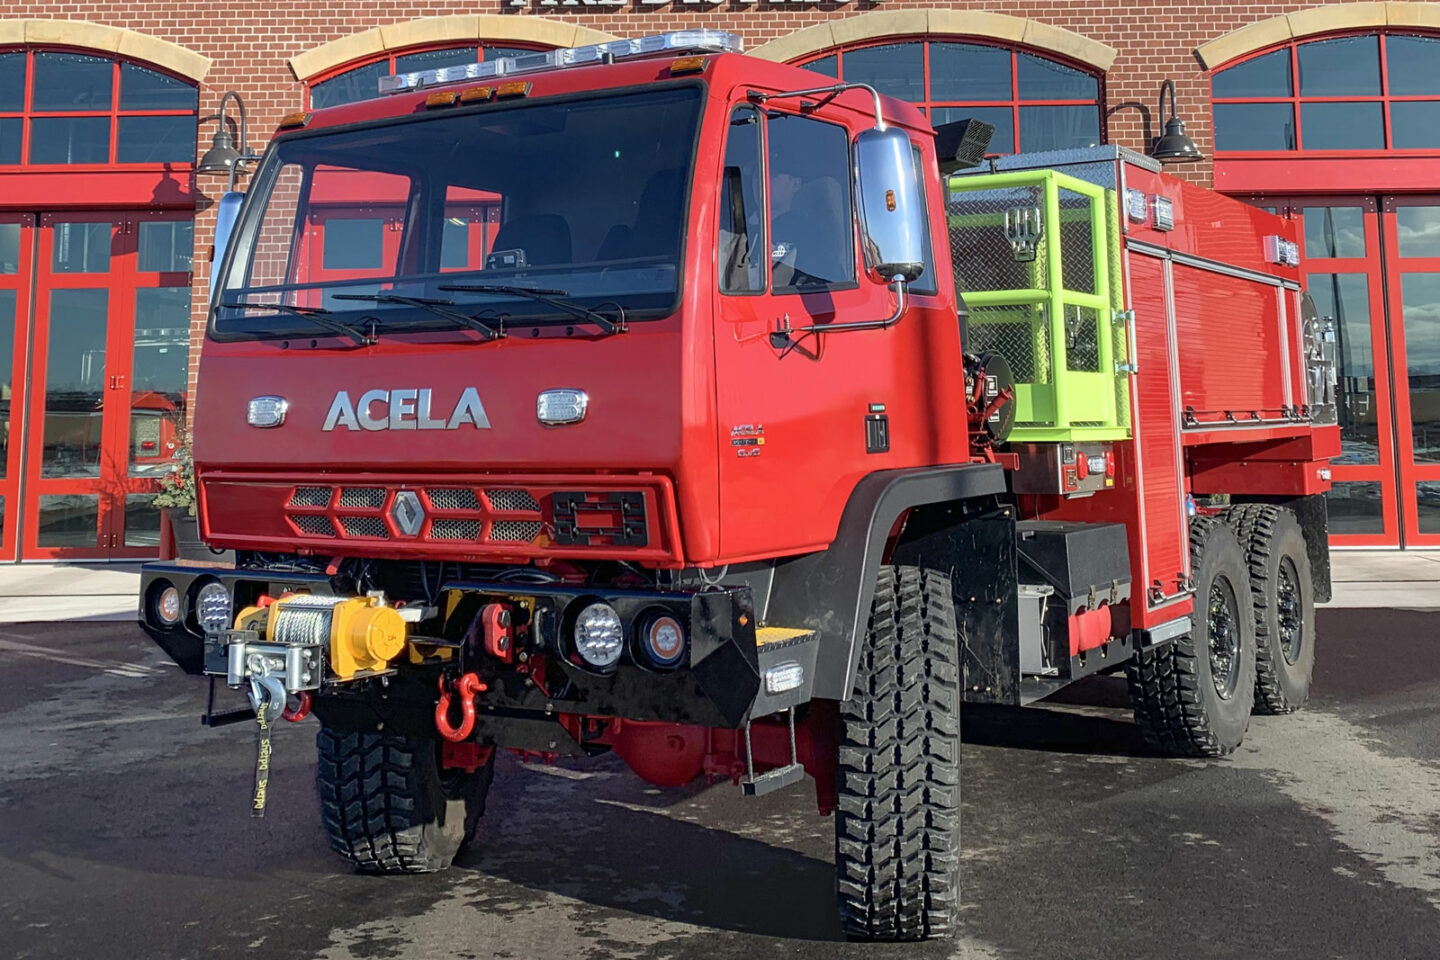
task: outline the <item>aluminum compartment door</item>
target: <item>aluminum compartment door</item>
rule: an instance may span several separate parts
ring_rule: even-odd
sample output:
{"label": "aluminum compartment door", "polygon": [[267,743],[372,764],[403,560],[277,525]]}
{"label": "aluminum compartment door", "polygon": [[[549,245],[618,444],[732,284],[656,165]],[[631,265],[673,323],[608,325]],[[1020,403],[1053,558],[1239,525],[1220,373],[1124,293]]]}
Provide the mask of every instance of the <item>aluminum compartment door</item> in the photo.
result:
{"label": "aluminum compartment door", "polygon": [[[1137,485],[1141,525],[1135,594],[1146,593],[1148,610],[1168,606],[1189,596],[1181,593],[1189,578],[1188,531],[1179,432],[1178,379],[1171,269],[1169,261],[1131,249],[1128,256],[1132,308],[1135,314],[1136,373],[1133,400]],[[1146,618],[1155,621],[1169,618]]]}

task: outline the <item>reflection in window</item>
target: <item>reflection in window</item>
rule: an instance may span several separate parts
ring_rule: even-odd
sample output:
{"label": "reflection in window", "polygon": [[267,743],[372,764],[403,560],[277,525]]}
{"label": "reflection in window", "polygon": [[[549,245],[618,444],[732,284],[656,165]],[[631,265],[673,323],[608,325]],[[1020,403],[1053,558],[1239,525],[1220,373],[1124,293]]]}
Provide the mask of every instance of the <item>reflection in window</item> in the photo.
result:
{"label": "reflection in window", "polygon": [[0,478],[4,478],[8,467],[9,447],[14,417],[18,412],[12,408],[14,367],[15,317],[17,295],[15,290],[0,290]]}
{"label": "reflection in window", "polygon": [[1085,147],[1103,142],[1099,78],[1082,70],[1028,53],[975,43],[918,40],[859,47],[832,53],[800,65],[848,81],[871,82],[884,91],[911,101],[927,111],[935,125],[972,118],[994,125],[991,154]]}
{"label": "reflection in window", "polygon": [[775,292],[808,292],[851,283],[856,279],[851,213],[848,138],[843,127],[789,114],[769,117],[767,132],[772,278]]}
{"label": "reflection in window", "polygon": [[93,548],[98,545],[99,494],[65,494],[61,495],[44,495],[39,497],[39,512],[37,536],[37,546],[44,548],[69,547]]}
{"label": "reflection in window", "polygon": [[34,56],[34,69],[35,81],[32,88],[31,109],[37,112],[62,111],[109,111],[111,105],[114,65],[113,61],[103,58],[70,53],[38,52]]}
{"label": "reflection in window", "polygon": [[1336,482],[1326,496],[1328,512],[1328,529],[1331,534],[1382,534],[1384,529],[1381,485],[1377,482]]}
{"label": "reflection in window", "polygon": [[1413,452],[1416,462],[1440,463],[1440,273],[1404,273],[1401,277],[1403,319]]}
{"label": "reflection in window", "polygon": [[109,160],[110,121],[108,117],[54,117],[32,119],[29,162],[33,164],[103,164]]}
{"label": "reflection in window", "polygon": [[1383,104],[1379,102],[1360,102],[1326,103],[1311,102],[1301,104],[1301,123],[1304,150],[1384,149],[1385,144]]}
{"label": "reflection in window", "polygon": [[142,272],[190,272],[192,268],[194,237],[193,221],[175,221],[140,222],[138,237],[138,269]]}
{"label": "reflection in window", "polygon": [[1365,210],[1360,207],[1304,207],[1303,212],[1304,242],[1304,255],[1308,258],[1357,258],[1366,256],[1365,225]]}
{"label": "reflection in window", "polygon": [[64,222],[55,224],[51,230],[52,252],[52,270],[57,273],[104,273],[109,271],[113,225],[109,222]]}
{"label": "reflection in window", "polygon": [[161,526],[160,509],[153,504],[154,494],[127,494],[125,501],[125,523],[124,544],[128,547],[159,547]]}
{"label": "reflection in window", "polygon": [[383,262],[384,220],[376,218],[329,218],[324,221],[322,266],[327,270],[375,270],[381,268]]}
{"label": "reflection in window", "polygon": [[1334,319],[1337,339],[1338,416],[1341,429],[1342,455],[1333,462],[1339,464],[1379,464],[1378,403],[1372,340],[1368,273],[1311,273],[1307,279],[1307,287],[1320,317]]}
{"label": "reflection in window", "polygon": [[132,116],[119,118],[116,160],[120,163],[190,162],[194,159],[196,147],[196,118],[192,115],[182,116]]}
{"label": "reflection in window", "polygon": [[1403,258],[1418,257],[1440,257],[1440,206],[1398,205],[1395,210],[1398,255]]}
{"label": "reflection in window", "polygon": [[139,288],[135,292],[135,334],[130,404],[130,476],[147,475],[165,471],[178,452],[185,415],[189,363],[190,287]]}
{"label": "reflection in window", "polygon": [[19,118],[0,118],[0,165],[18,165],[21,161],[23,126],[23,120]]}
{"label": "reflection in window", "polygon": [[138,110],[175,110],[196,111],[198,94],[197,88],[185,82],[134,64],[127,63],[121,65],[120,107],[121,111]]}
{"label": "reflection in window", "polygon": [[19,112],[23,110],[26,72],[26,54],[22,52],[0,53],[0,112]]}
{"label": "reflection in window", "polygon": [[20,224],[15,222],[8,223],[0,222],[0,275],[18,273],[19,269],[18,261],[20,246]]}
{"label": "reflection in window", "polygon": [[51,291],[44,389],[44,413],[42,477],[94,477],[99,476],[105,385],[108,292],[104,289],[60,289]]}
{"label": "reflection in window", "polygon": [[[1307,150],[1334,152],[1354,150],[1409,149],[1440,150],[1440,79],[1432,67],[1440,53],[1440,38],[1376,34],[1295,42],[1214,72],[1212,80],[1216,152]],[[1430,97],[1435,99],[1390,100],[1394,97]]]}

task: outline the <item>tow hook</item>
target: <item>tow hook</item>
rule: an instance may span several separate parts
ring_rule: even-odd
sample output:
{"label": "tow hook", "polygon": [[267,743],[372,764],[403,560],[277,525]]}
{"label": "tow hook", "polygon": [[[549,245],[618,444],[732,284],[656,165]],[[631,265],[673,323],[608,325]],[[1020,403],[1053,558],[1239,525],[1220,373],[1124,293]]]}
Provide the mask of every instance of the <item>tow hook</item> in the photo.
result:
{"label": "tow hook", "polygon": [[488,687],[474,672],[462,674],[454,685],[460,697],[462,720],[458,727],[450,725],[449,715],[453,697],[446,685],[446,677],[442,674],[439,680],[440,695],[435,712],[435,722],[437,730],[443,738],[454,743],[468,739],[473,732],[476,719],[475,697]]}
{"label": "tow hook", "polygon": [[283,681],[278,676],[265,672],[261,673],[253,672],[249,678],[249,696],[250,702],[257,715],[264,713],[265,723],[271,723],[278,719],[285,710],[287,703],[287,692]]}

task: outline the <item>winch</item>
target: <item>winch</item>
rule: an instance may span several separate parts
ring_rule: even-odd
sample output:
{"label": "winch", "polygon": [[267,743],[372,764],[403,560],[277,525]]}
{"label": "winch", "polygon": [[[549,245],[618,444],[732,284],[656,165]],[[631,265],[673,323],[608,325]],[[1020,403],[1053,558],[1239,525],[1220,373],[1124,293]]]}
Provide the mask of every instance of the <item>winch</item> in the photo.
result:
{"label": "winch", "polygon": [[234,687],[249,681],[252,705],[277,717],[283,709],[287,695],[318,689],[324,679],[349,681],[380,672],[405,648],[406,620],[399,609],[386,604],[383,594],[349,597],[292,594],[240,610],[233,628],[223,636],[228,652],[227,682]]}

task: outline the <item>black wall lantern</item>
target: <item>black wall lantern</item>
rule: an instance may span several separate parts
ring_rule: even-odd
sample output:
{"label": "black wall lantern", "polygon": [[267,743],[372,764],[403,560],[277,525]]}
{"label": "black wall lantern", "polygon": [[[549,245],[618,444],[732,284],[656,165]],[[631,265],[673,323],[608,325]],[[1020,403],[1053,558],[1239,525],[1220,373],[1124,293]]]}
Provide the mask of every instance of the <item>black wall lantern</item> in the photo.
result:
{"label": "black wall lantern", "polygon": [[1165,97],[1168,90],[1170,102],[1170,113],[1164,124],[1164,132],[1156,141],[1150,152],[1153,158],[1163,163],[1196,161],[1204,159],[1203,155],[1192,139],[1186,135],[1184,124],[1176,114],[1176,95],[1173,80],[1167,79],[1163,82],[1160,96],[1158,113],[1160,117],[1165,117]]}
{"label": "black wall lantern", "polygon": [[[233,91],[228,91],[222,96],[218,117],[218,128],[212,139],[212,145],[201,158],[195,169],[198,174],[227,174],[229,178],[227,190],[233,191],[237,172],[243,163],[257,158],[249,153],[248,143],[248,123],[246,110],[242,98]],[[240,141],[237,149],[227,121],[226,104],[233,99],[239,118]]]}

